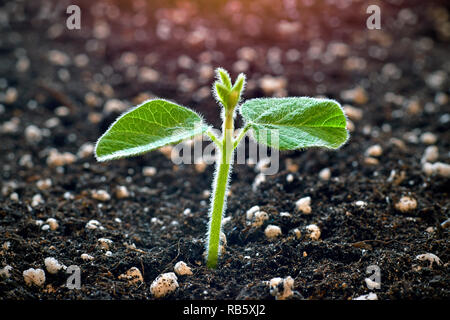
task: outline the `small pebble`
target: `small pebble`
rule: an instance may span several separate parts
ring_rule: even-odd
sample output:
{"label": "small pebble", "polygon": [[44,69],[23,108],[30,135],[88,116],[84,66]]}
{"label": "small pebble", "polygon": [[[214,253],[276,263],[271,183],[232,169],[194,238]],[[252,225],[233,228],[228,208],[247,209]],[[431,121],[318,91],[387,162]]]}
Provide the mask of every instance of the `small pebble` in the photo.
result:
{"label": "small pebble", "polygon": [[84,143],[79,149],[77,153],[77,156],[80,158],[86,158],[92,155],[94,152],[95,147],[94,144],[90,143]]}
{"label": "small pebble", "polygon": [[178,280],[176,275],[173,271],[168,273],[164,273],[159,275],[152,283],[150,287],[150,291],[155,298],[160,298],[168,295],[176,290],[179,286],[178,282],[176,281]]}
{"label": "small pebble", "polygon": [[258,55],[256,50],[254,48],[250,47],[242,47],[237,51],[237,55],[239,59],[245,60],[251,62],[257,59]]}
{"label": "small pebble", "polygon": [[291,214],[288,212],[281,212],[279,213],[280,217],[291,218]]}
{"label": "small pebble", "polygon": [[157,171],[158,170],[154,167],[150,167],[152,166],[148,167],[144,167],[142,172],[144,176],[150,177],[155,175]]}
{"label": "small pebble", "polygon": [[416,259],[422,261],[429,261],[430,263],[430,268],[432,267],[433,263],[436,263],[437,265],[441,265],[442,263],[440,258],[434,254],[430,253],[424,253],[426,254],[421,254],[416,256]]}
{"label": "small pebble", "polygon": [[220,250],[222,254],[224,254],[226,250],[227,243],[227,239],[225,233],[221,232],[220,235]]}
{"label": "small pebble", "polygon": [[450,165],[445,163],[439,162],[437,162],[433,164],[427,162],[423,164],[422,169],[426,175],[430,176],[434,174],[435,174],[441,177],[448,178],[450,177]]}
{"label": "small pebble", "polygon": [[355,206],[362,208],[367,206],[367,202],[360,200],[355,202]]}
{"label": "small pebble", "polygon": [[289,172],[294,173],[298,171],[299,170],[299,166],[296,162],[295,164],[291,158],[287,158],[286,161],[286,168]]}
{"label": "small pebble", "polygon": [[123,274],[119,275],[119,277],[118,278],[122,280],[127,280],[129,284],[136,284],[143,283],[144,281],[141,271],[137,268],[136,267],[132,267]]}
{"label": "small pebble", "polygon": [[20,119],[16,117],[13,117],[12,119],[3,123],[0,128],[2,133],[13,133],[17,132],[19,127]]}
{"label": "small pebble", "polygon": [[30,286],[32,285],[41,286],[45,283],[45,272],[41,269],[37,269],[32,268],[28,269],[23,272],[23,277],[26,284]]}
{"label": "small pebble", "polygon": [[260,79],[260,86],[266,96],[276,95],[279,96],[285,95],[286,88],[287,84],[287,82],[286,78],[282,77],[274,77],[267,75]]}
{"label": "small pebble", "polygon": [[39,205],[44,203],[45,202],[41,195],[39,194],[37,194],[33,196],[31,204],[32,207],[37,207]]}
{"label": "small pebble", "polygon": [[159,225],[163,225],[164,223],[163,221],[155,217],[152,217],[150,221],[151,221],[152,224]]}
{"label": "small pebble", "polygon": [[289,277],[283,278],[285,279],[278,277],[265,282],[269,287],[270,289],[270,294],[276,298],[276,300],[284,300],[293,296],[294,279],[292,277],[288,276]]}
{"label": "small pebble", "polygon": [[11,244],[10,241],[7,241],[3,243],[2,248],[2,249],[6,251],[7,250],[9,250]]}
{"label": "small pebble", "polygon": [[7,104],[12,104],[17,101],[18,96],[18,92],[16,88],[13,88],[11,87],[7,89],[4,95],[4,102]]}
{"label": "small pebble", "polygon": [[10,200],[18,202],[19,201],[19,197],[18,193],[14,192],[10,194]]}
{"label": "small pebble", "polygon": [[362,119],[363,115],[363,111],[361,109],[348,105],[344,105],[343,107],[345,115],[347,115],[348,118],[354,121],[358,121]]}
{"label": "small pebble", "polygon": [[411,115],[415,115],[420,114],[420,113],[422,110],[422,106],[419,101],[415,100],[412,100],[407,103],[406,108],[407,113]]}
{"label": "small pebble", "polygon": [[343,100],[352,101],[357,104],[361,105],[366,103],[368,102],[368,98],[367,93],[364,88],[360,87],[356,87],[356,88],[344,91],[341,93],[341,97]]}
{"label": "small pebble", "polygon": [[180,276],[187,275],[191,275],[193,274],[190,267],[184,262],[182,261],[180,261],[175,264],[174,269],[175,273]]}
{"label": "small pebble", "polygon": [[52,185],[52,183],[51,179],[47,178],[48,179],[38,180],[36,184],[39,190],[45,190],[49,189]]}
{"label": "small pebble", "polygon": [[44,263],[48,272],[51,274],[55,274],[65,267],[65,266],[59,263],[58,260],[52,257],[47,257],[46,259],[45,257]]}
{"label": "small pebble", "polygon": [[442,70],[438,70],[426,76],[425,80],[427,84],[430,88],[438,90],[441,89],[447,78],[447,76],[446,72]]}
{"label": "small pebble", "polygon": [[263,211],[259,211],[254,214],[252,226],[255,227],[259,227],[263,225],[265,221],[266,221],[269,219],[269,215],[265,212]]}
{"label": "small pebble", "polygon": [[88,254],[84,253],[82,254],[81,255],[81,259],[82,259],[86,261],[90,261],[94,260],[94,257]]}
{"label": "small pebble", "polygon": [[99,243],[101,248],[105,250],[108,250],[113,243],[113,241],[109,239],[105,238],[100,238],[97,240]]}
{"label": "small pebble", "polygon": [[439,157],[439,151],[437,146],[428,146],[425,150],[423,155],[421,159],[421,163],[431,162],[435,162]]}
{"label": "small pebble", "polygon": [[13,268],[9,265],[6,265],[6,266],[0,269],[0,279],[2,278],[6,278],[6,279],[10,278],[11,275],[10,272]]}
{"label": "small pebble", "polygon": [[253,219],[253,215],[260,210],[260,207],[258,206],[255,206],[251,207],[251,208],[247,210],[246,214],[246,218],[247,220],[251,220]]}
{"label": "small pebble", "polygon": [[93,199],[105,202],[110,200],[111,198],[110,194],[105,190],[99,189],[101,190],[96,190],[92,191],[91,195]]}
{"label": "small pebble", "polygon": [[222,220],[222,225],[224,226],[230,222],[231,222],[232,218],[231,216],[227,216],[229,217],[224,217]]}
{"label": "small pebble", "polygon": [[268,225],[265,230],[264,232],[267,238],[272,239],[273,239],[281,235],[282,233],[281,228],[277,226],[273,225]]}
{"label": "small pebble", "polygon": [[103,111],[108,114],[111,113],[121,113],[125,111],[128,107],[129,106],[122,101],[117,99],[111,99],[107,101],[104,106]]}
{"label": "small pebble", "polygon": [[382,155],[383,151],[382,147],[379,145],[374,145],[370,147],[366,150],[366,155],[370,157],[378,157]]}
{"label": "small pebble", "polygon": [[407,212],[412,211],[417,208],[417,203],[416,199],[413,198],[408,196],[404,196],[395,204],[395,208],[400,211],[404,213]]}
{"label": "small pebble", "polygon": [[67,191],[63,194],[63,198],[66,200],[73,200],[75,198],[73,194]]}
{"label": "small pebble", "polygon": [[304,197],[300,199],[296,202],[296,206],[297,210],[301,211],[306,214],[310,214],[312,211],[310,204],[311,204],[311,197],[307,196],[309,197]]}
{"label": "small pebble", "polygon": [[36,126],[34,125],[30,125],[26,127],[25,132],[25,137],[28,143],[33,144],[40,142],[42,139],[42,133],[40,129]]}
{"label": "small pebble", "polygon": [[59,224],[57,220],[53,218],[48,218],[46,221],[46,222],[49,226],[52,231],[56,230],[57,228],[58,230]]}
{"label": "small pebble", "polygon": [[128,198],[130,195],[126,186],[118,186],[115,193],[117,198],[119,199]]}
{"label": "small pebble", "polygon": [[47,164],[51,167],[63,166],[64,165],[71,164],[76,161],[76,156],[68,152],[61,153],[55,149],[51,149],[49,155],[47,158]]}
{"label": "small pebble", "polygon": [[354,132],[355,130],[355,124],[351,121],[353,120],[347,119],[346,128],[349,132]]}
{"label": "small pebble", "polygon": [[69,115],[70,115],[70,109],[68,107],[64,106],[60,106],[56,108],[54,112],[58,117],[65,117]]}
{"label": "small pebble", "polygon": [[30,154],[25,154],[20,158],[19,163],[19,165],[22,166],[32,169],[34,165]]}
{"label": "small pebble", "polygon": [[377,165],[379,164],[379,160],[375,158],[371,157],[365,157],[364,159],[364,163],[368,165]]}
{"label": "small pebble", "polygon": [[436,143],[437,141],[437,136],[434,134],[430,132],[424,132],[420,137],[420,141],[425,144],[432,145]]}
{"label": "small pebble", "polygon": [[312,240],[319,240],[319,239],[321,235],[321,231],[319,227],[315,224],[311,224],[307,226],[306,228],[307,232],[308,230],[309,236]]}
{"label": "small pebble", "polygon": [[203,198],[209,198],[211,195],[211,191],[209,190],[204,190],[202,194]]}
{"label": "small pebble", "polygon": [[322,180],[326,181],[330,179],[331,175],[331,170],[329,168],[326,168],[322,169],[319,173],[319,178]]}
{"label": "small pebble", "polygon": [[160,76],[159,72],[151,68],[147,67],[141,67],[139,71],[138,78],[140,82],[155,82],[159,80]]}
{"label": "small pebble", "polygon": [[102,227],[100,222],[96,220],[91,220],[89,221],[87,222],[89,223],[86,223],[85,227],[90,230],[94,230],[98,228],[102,229],[104,227]]}
{"label": "small pebble", "polygon": [[425,229],[425,231],[429,233],[433,233],[437,230],[436,229],[435,227],[431,227],[431,226]]}
{"label": "small pebble", "polygon": [[68,55],[61,51],[57,50],[50,50],[48,53],[48,58],[51,63],[58,66],[67,66],[70,62],[70,58]]}

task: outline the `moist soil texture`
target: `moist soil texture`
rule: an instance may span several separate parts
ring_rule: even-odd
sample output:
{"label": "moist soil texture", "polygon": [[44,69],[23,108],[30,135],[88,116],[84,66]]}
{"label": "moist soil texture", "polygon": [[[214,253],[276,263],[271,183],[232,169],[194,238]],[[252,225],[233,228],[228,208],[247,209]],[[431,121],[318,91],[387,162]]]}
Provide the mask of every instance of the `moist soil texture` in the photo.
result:
{"label": "moist soil texture", "polygon": [[[379,1],[381,29],[368,29],[367,1],[269,1],[36,1],[3,1],[0,6],[0,299],[155,299],[149,287],[160,274],[174,271],[174,264],[182,260],[192,269],[192,275],[178,275],[178,288],[163,299],[276,299],[266,281],[290,276],[295,281],[288,299],[354,299],[373,292],[379,300],[406,299],[449,299],[449,197],[449,112],[448,91],[450,22],[445,1]],[[223,230],[227,240],[217,270],[207,269],[204,258],[210,192],[215,165],[174,164],[163,150],[137,157],[98,164],[92,152],[97,139],[122,112],[146,99],[162,97],[190,107],[204,116],[205,121],[220,129],[220,110],[210,92],[216,66],[227,68],[233,76],[245,71],[248,81],[244,99],[268,96],[326,96],[341,102],[347,114],[350,140],[337,151],[314,149],[280,153],[278,172],[264,176],[264,165],[234,164]],[[69,289],[66,268],[51,274],[43,261],[51,256],[64,266],[79,266],[81,273],[80,289]],[[69,29],[66,23],[68,5],[77,4],[81,10],[80,29]],[[26,284],[23,272],[31,268],[45,270],[45,281],[42,285]],[[247,218],[247,210],[254,206],[267,213],[269,219],[257,228]],[[131,282],[121,275],[133,267],[139,269],[143,281]],[[263,232],[269,224],[281,227],[281,235],[271,240]],[[310,196],[310,214],[297,209],[296,201]],[[309,231],[315,224],[321,235]],[[243,124],[237,116],[237,127]]]}

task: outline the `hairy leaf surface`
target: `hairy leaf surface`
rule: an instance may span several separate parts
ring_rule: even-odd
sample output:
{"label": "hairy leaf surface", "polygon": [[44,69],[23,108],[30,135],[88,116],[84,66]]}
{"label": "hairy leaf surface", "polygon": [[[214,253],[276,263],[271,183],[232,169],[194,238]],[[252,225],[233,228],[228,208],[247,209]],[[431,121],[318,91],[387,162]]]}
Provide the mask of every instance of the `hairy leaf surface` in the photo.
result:
{"label": "hairy leaf surface", "polygon": [[101,137],[98,141],[95,149],[96,155],[98,161],[104,161],[137,155],[196,136],[205,132],[209,127],[203,123],[201,116],[189,109],[173,103],[160,99],[147,101],[133,109],[121,115]]}
{"label": "hairy leaf surface", "polygon": [[294,97],[292,98],[264,98],[247,100],[240,108],[241,115],[251,127],[255,139],[260,143],[282,150],[291,150],[310,147],[324,147],[334,149],[339,147],[346,142],[348,135],[346,128],[346,118],[340,105],[336,101],[328,99],[321,99],[305,97]]}

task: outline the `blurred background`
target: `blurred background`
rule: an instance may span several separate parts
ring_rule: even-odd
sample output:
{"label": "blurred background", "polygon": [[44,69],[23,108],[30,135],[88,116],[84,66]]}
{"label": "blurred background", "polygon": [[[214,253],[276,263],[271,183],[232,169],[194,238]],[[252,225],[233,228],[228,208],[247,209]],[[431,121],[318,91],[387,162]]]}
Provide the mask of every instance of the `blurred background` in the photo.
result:
{"label": "blurred background", "polygon": [[[404,97],[389,97],[403,105],[412,97],[419,97],[426,87],[446,89],[449,64],[447,57],[450,32],[449,14],[444,1],[427,1],[289,0],[278,1],[212,0],[185,1],[159,0],[44,1],[5,1],[0,8],[0,78],[1,100],[5,106],[11,105],[5,97],[8,88],[15,88],[23,111],[31,99],[50,108],[65,105],[79,116],[95,123],[103,118],[106,102],[111,99],[126,100],[126,105],[110,104],[111,108],[123,109],[147,98],[156,96],[169,98],[199,110],[215,125],[219,125],[218,114],[210,91],[214,68],[221,66],[228,69],[234,76],[244,71],[249,77],[246,97],[267,96],[323,95],[362,105],[370,101],[370,97],[382,96],[396,88],[395,94]],[[65,10],[73,3],[81,8],[81,30],[69,30],[65,23],[70,16]],[[365,24],[371,14],[365,12],[369,5],[378,5],[381,11],[381,30],[369,30]],[[382,112],[386,106],[376,105],[377,111]],[[443,58],[431,58],[430,52]]]}
{"label": "blurred background", "polygon": [[[64,277],[47,281],[58,291],[47,290],[48,295],[63,298],[148,298],[149,292],[145,285],[132,291],[116,278],[132,266],[145,269],[145,283],[151,283],[162,270],[170,270],[177,256],[196,266],[197,274],[178,291],[178,298],[271,298],[263,280],[292,274],[303,297],[348,299],[367,292],[363,272],[368,264],[381,264],[383,283],[380,298],[448,298],[448,263],[439,268],[417,265],[416,256],[427,252],[437,254],[444,263],[448,261],[449,165],[450,150],[449,59],[450,22],[448,1],[398,0],[375,1],[351,0],[177,0],[0,0],[0,242],[5,244],[0,254],[0,267],[9,263],[16,271],[11,280],[0,283],[0,297],[47,297],[36,288],[24,288],[22,272],[32,266],[41,268],[44,257],[55,256],[67,265],[83,263],[83,291],[66,291]],[[216,128],[220,126],[220,110],[211,94],[215,67],[228,68],[233,78],[243,71],[249,79],[244,99],[267,96],[327,96],[341,102],[348,117],[349,142],[336,152],[315,149],[281,154],[280,173],[266,178],[258,166],[234,166],[225,231],[229,244],[223,262],[227,273],[212,273],[201,266],[213,166],[173,165],[161,152],[100,164],[93,158],[94,142],[123,111],[149,98],[162,97],[197,110]],[[262,230],[248,230],[245,211],[257,204],[270,215],[270,223],[281,226],[284,235],[276,242],[268,242]],[[80,7],[80,29],[67,28],[68,5]],[[368,29],[369,5],[380,7],[380,29]],[[298,199],[310,195],[314,214],[300,214],[294,205]],[[108,257],[97,244],[99,236],[111,238],[118,245]],[[310,240],[305,225],[313,223],[321,227],[320,241]],[[407,195],[414,198],[415,208],[397,209],[400,197]],[[80,252],[91,252],[98,261],[81,261]],[[244,247],[259,253],[247,261],[242,255]],[[56,217],[60,228],[42,223]],[[296,227],[306,239],[300,240],[292,235]],[[278,212],[293,213],[287,219]]]}

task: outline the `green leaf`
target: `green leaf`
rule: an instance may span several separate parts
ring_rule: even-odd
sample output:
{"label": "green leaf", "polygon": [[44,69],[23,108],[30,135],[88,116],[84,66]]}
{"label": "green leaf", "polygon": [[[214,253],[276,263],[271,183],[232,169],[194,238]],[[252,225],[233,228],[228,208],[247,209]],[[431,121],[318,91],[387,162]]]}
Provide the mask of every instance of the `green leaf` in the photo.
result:
{"label": "green leaf", "polygon": [[205,132],[209,128],[203,122],[201,117],[192,110],[164,100],[158,99],[145,102],[120,116],[100,138],[97,143],[95,150],[97,161],[104,161],[137,155],[171,144],[184,140]]}
{"label": "green leaf", "polygon": [[310,147],[323,147],[335,149],[339,147],[346,142],[348,135],[346,128],[346,118],[342,109],[339,103],[333,100],[304,97],[294,97],[292,98],[278,98],[256,99],[247,100],[240,108],[241,115],[251,127],[255,139],[260,143],[282,150],[291,150]]}
{"label": "green leaf", "polygon": [[225,69],[221,68],[217,68],[216,71],[222,83],[226,88],[230,90],[232,86],[231,82],[231,78],[229,74]]}
{"label": "green leaf", "polygon": [[215,89],[215,95],[217,100],[226,108],[227,108],[229,99],[230,92],[222,83],[218,82],[216,82],[214,87]]}
{"label": "green leaf", "polygon": [[242,91],[243,91],[246,82],[245,75],[241,73],[242,74],[239,74],[231,90],[230,99],[229,98],[230,104],[234,107],[240,100]]}
{"label": "green leaf", "polygon": [[245,84],[246,80],[246,78],[244,74],[242,73],[240,73],[237,78],[233,86],[232,91],[235,91],[241,93]]}

